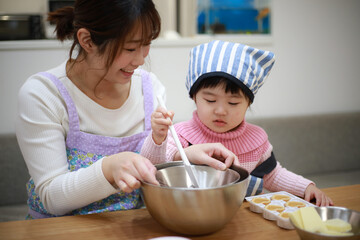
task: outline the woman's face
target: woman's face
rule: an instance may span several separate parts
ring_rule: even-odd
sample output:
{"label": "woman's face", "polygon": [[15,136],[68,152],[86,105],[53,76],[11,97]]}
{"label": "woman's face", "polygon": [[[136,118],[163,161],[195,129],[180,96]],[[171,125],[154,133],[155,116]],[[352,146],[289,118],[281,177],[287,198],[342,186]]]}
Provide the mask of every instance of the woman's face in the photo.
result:
{"label": "woman's face", "polygon": [[[119,52],[115,58],[113,62],[106,73],[104,80],[114,83],[120,83],[124,84],[130,81],[135,69],[144,64],[145,59],[149,53],[150,45],[141,45],[142,41],[142,36],[141,29],[135,33],[133,37],[126,39],[123,48],[119,50]],[[104,63],[105,58],[102,58],[102,62]]]}
{"label": "woman's face", "polygon": [[215,132],[219,133],[223,133],[231,130],[237,127],[244,120],[246,111],[248,110],[249,102],[242,92],[239,89],[239,93],[233,94],[230,92],[226,93],[223,85],[220,85],[214,88],[203,88],[199,90],[196,94],[194,98],[197,108],[197,112],[200,120],[204,124],[210,129]]}

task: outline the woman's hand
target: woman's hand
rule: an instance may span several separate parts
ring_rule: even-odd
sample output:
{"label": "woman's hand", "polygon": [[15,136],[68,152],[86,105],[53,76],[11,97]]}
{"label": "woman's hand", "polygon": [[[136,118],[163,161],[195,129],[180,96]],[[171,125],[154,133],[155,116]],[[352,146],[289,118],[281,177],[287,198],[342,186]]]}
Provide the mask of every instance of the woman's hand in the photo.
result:
{"label": "woman's hand", "polygon": [[[152,135],[152,137],[154,141],[157,145],[161,145],[164,140],[166,139],[169,127],[172,123],[172,121],[174,114],[172,111],[166,111],[163,107],[159,107],[152,113],[151,117]],[[167,118],[169,117],[170,119]]]}
{"label": "woman's hand", "polygon": [[[188,158],[192,163],[199,164],[203,164],[208,165],[216,169],[224,170],[230,167],[234,161],[238,161],[237,156],[232,152],[226,148],[220,143],[206,143],[204,144],[200,144],[192,145],[184,149],[185,152]],[[181,157],[178,151],[175,155],[174,160],[181,160]]]}
{"label": "woman's hand", "polygon": [[115,184],[123,191],[129,193],[141,187],[141,181],[143,181],[154,184],[159,185],[159,184],[155,177],[156,169],[154,165],[147,159],[138,154],[131,152],[124,152],[106,157],[103,159],[102,168],[105,177],[111,184]]}
{"label": "woman's hand", "polygon": [[333,205],[333,201],[323,192],[319,189],[313,184],[309,184],[305,191],[305,195],[304,199],[309,202],[314,198],[316,199],[316,205],[319,206],[331,206]]}

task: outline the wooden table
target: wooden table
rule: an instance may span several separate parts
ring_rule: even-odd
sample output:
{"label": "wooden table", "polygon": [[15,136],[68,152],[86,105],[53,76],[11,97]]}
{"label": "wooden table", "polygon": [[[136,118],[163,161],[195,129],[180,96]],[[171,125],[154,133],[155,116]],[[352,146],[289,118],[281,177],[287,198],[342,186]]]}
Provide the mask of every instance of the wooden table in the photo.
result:
{"label": "wooden table", "polygon": [[[60,239],[146,239],[164,236],[181,236],[166,229],[160,225],[151,217],[146,209],[124,211],[103,213],[90,215],[60,217],[56,218],[5,222],[0,223],[0,239],[49,239],[51,240]],[[232,220],[221,230],[212,234],[203,236],[190,236],[189,239],[259,239],[263,240],[270,239],[299,239],[295,230],[287,230],[279,228],[275,222],[264,219],[261,214],[254,213],[249,210],[249,203],[245,201],[240,208]],[[334,200],[336,206],[341,206],[360,211],[360,185],[355,185],[338,187],[323,189],[326,194]]]}

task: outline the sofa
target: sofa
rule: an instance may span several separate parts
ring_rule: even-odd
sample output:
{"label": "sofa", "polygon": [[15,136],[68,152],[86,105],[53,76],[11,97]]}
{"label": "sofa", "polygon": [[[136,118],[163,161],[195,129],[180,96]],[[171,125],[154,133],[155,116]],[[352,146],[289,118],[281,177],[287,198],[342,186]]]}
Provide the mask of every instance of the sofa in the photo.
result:
{"label": "sofa", "polygon": [[315,115],[292,117],[280,117],[274,118],[249,120],[249,122],[260,126],[266,130],[276,158],[282,166],[315,182],[319,188],[323,188],[355,184],[360,184],[360,111],[353,113],[346,113]]}
{"label": "sofa", "polygon": [[[360,184],[360,112],[353,112],[351,113],[345,113],[299,116],[295,117],[277,117],[269,118],[249,119],[248,122],[258,125],[265,129],[274,148],[274,153],[276,158],[281,164],[281,165],[289,170],[304,176],[314,181],[318,187],[323,188],[355,184]],[[25,185],[29,178],[29,175],[14,134],[0,135],[0,148],[1,152],[0,159],[0,198],[0,221],[23,220],[27,213],[26,201],[27,197]]]}

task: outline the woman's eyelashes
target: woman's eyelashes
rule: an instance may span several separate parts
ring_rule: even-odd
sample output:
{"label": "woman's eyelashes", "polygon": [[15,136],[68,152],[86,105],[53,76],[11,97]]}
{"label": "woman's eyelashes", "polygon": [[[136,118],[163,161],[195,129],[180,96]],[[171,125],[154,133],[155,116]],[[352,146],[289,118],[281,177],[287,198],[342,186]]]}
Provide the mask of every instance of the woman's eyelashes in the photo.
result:
{"label": "woman's eyelashes", "polygon": [[141,48],[142,47],[146,47],[144,48],[149,47],[150,47],[151,43],[147,43],[145,44],[136,46],[132,46],[126,47],[124,49],[129,52],[133,52],[136,51],[136,50]]}

